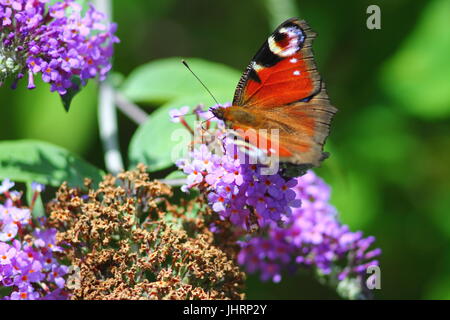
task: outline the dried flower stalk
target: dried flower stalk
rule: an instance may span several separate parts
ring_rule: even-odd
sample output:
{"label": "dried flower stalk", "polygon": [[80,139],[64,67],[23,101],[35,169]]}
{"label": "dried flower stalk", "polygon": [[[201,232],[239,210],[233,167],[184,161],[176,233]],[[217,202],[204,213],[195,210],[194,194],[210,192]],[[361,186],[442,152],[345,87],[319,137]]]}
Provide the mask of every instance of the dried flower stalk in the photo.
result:
{"label": "dried flower stalk", "polygon": [[170,203],[171,190],[168,186],[156,181],[150,181],[144,167],[140,166],[137,170],[119,174],[117,177],[107,176],[97,189],[92,188],[90,182],[86,181],[87,192],[62,185],[57,194],[57,198],[49,204],[50,224],[59,230],[57,237],[60,244],[67,246],[66,257],[78,274],[77,281],[69,281],[72,299],[94,299],[98,300],[133,299],[242,299],[244,274],[235,263],[236,253],[228,248],[226,252],[215,243],[214,236],[205,225],[205,221],[211,214],[201,199],[179,207]]}

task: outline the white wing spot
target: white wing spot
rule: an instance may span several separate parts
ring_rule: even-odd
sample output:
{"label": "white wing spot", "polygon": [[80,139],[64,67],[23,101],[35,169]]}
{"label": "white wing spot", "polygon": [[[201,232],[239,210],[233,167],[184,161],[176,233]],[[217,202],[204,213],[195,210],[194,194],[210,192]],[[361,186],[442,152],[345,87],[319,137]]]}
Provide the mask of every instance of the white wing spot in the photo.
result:
{"label": "white wing spot", "polygon": [[301,72],[297,70],[293,72],[293,75],[298,76],[299,76]]}
{"label": "white wing spot", "polygon": [[258,72],[263,69],[264,69],[264,67],[260,65],[253,61],[252,64],[252,68],[257,72]]}
{"label": "white wing spot", "polygon": [[294,58],[293,58],[289,60],[291,61],[289,62],[293,63],[297,63],[298,59]]}

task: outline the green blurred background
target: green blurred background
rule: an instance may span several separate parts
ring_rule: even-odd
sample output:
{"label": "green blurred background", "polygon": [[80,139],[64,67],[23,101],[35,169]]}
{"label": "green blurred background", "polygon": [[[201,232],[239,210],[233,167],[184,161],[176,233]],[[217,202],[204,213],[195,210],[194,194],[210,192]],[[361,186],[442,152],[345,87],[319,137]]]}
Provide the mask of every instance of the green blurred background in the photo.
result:
{"label": "green blurred background", "polygon": [[[236,0],[144,0],[122,1],[114,0],[114,19],[119,25],[118,34],[122,41],[116,48],[114,71],[126,76],[139,65],[156,59],[174,56],[197,57],[222,63],[242,71],[261,44],[277,25],[290,16],[298,16],[306,20],[319,35],[313,45],[319,70],[325,81],[333,104],[339,108],[327,147],[332,155],[317,172],[333,187],[333,203],[339,210],[342,220],[352,228],[376,236],[378,245],[383,251],[381,259],[382,289],[376,292],[376,299],[450,299],[450,57],[450,0],[410,1],[346,1],[338,5],[336,1]],[[52,142],[79,154],[93,164],[104,168],[102,150],[98,132],[96,102],[96,85],[92,83],[75,98],[70,113],[64,112],[57,95],[48,93],[48,86],[41,84],[34,92],[21,88],[14,92],[4,88],[0,91],[1,109],[0,140],[32,138]],[[332,290],[322,286],[306,273],[276,284],[262,283],[254,275],[248,280],[247,298],[270,299],[339,298]],[[124,157],[136,125],[119,113],[120,142]],[[381,30],[368,30],[366,26],[366,9],[372,3],[381,7]],[[152,113],[159,105],[145,105],[146,112]]]}

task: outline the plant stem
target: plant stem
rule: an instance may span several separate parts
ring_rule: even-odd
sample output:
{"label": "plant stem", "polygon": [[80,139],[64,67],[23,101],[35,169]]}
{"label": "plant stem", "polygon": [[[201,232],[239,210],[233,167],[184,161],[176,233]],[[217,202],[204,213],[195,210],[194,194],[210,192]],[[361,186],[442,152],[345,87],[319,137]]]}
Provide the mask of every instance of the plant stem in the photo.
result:
{"label": "plant stem", "polygon": [[[123,170],[124,168],[123,162],[119,147],[117,119],[117,112],[114,101],[114,89],[108,84],[106,79],[106,81],[100,84],[99,91],[99,101],[98,116],[100,136],[103,145],[105,162],[106,169],[113,174],[117,173]],[[106,14],[107,18],[111,20],[112,14],[112,6],[110,0],[94,0],[95,5],[98,10]]]}
{"label": "plant stem", "polygon": [[139,125],[145,123],[148,117],[148,114],[138,106],[132,102],[127,99],[123,94],[118,91],[115,91],[115,101],[118,109],[130,119]]}
{"label": "plant stem", "polygon": [[120,153],[118,137],[117,118],[117,111],[114,102],[114,91],[112,87],[105,83],[101,83],[99,90],[99,103],[98,116],[100,135],[104,150],[104,156],[106,169],[110,172],[115,174],[123,170],[123,161]]}

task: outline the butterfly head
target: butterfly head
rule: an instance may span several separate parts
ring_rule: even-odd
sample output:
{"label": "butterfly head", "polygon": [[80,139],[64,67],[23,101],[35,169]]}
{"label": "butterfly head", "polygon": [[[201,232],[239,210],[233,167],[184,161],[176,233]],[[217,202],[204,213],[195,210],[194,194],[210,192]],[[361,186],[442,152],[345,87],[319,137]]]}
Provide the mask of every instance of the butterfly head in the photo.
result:
{"label": "butterfly head", "polygon": [[221,120],[224,120],[225,116],[225,108],[220,106],[219,107],[211,108],[209,110],[215,117]]}

